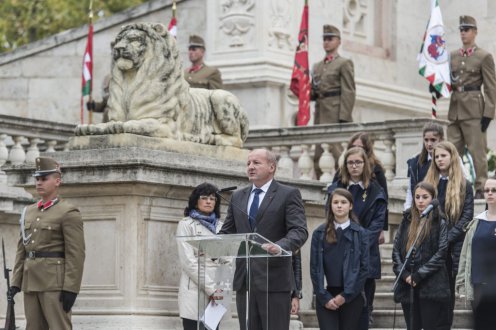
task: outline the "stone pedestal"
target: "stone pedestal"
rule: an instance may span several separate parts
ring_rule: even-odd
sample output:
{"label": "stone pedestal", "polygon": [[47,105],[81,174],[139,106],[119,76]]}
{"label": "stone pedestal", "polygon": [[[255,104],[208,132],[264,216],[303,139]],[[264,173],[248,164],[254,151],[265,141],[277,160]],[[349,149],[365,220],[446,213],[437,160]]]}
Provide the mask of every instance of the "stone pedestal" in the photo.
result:
{"label": "stone pedestal", "polygon": [[[175,236],[177,222],[183,218],[183,211],[193,187],[207,181],[222,187],[247,185],[244,157],[237,161],[219,160],[212,157],[190,155],[135,147],[77,150],[48,154],[60,161],[63,173],[63,182],[60,192],[61,197],[80,208],[83,217],[86,246],[86,257],[82,288],[74,309],[74,322],[77,329],[94,329],[102,326],[106,329],[181,329],[182,325],[178,316],[177,296],[180,273]],[[289,183],[298,186],[310,210],[323,208],[321,204],[313,202],[323,199],[323,184],[294,181]],[[34,193],[33,181],[28,175],[33,169],[26,166],[21,168],[7,168],[9,183],[23,186],[27,191]],[[24,314],[19,294],[17,307],[18,315]],[[238,321],[234,318],[225,328],[235,329]],[[307,292],[304,303],[310,307],[311,293]],[[304,258],[304,273],[308,275],[308,258]],[[14,256],[15,247],[10,244],[8,254]],[[223,202],[222,217],[225,217],[227,203]],[[314,223],[309,229],[321,222],[321,218],[313,219]],[[308,277],[304,288],[312,288]],[[320,212],[310,211],[312,215]],[[229,200],[229,193],[224,196]],[[309,242],[305,250],[309,249]]]}

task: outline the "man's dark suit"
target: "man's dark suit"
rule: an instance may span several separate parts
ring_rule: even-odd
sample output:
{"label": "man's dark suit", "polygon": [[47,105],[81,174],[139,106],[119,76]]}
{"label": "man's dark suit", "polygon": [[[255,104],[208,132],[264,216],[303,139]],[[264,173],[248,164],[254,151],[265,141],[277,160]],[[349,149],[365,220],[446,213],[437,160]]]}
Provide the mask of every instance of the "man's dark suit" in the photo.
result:
{"label": "man's dark suit", "polygon": [[[251,185],[235,192],[232,197],[225,222],[219,234],[252,233],[257,233],[278,245],[284,250],[295,252],[304,244],[308,237],[307,226],[302,199],[299,190],[279,183],[273,180],[260,205],[256,218],[256,228],[252,231],[246,212],[252,188]],[[268,293],[269,297],[268,320],[270,329],[289,329],[290,297],[293,286],[291,263],[291,258],[269,258]],[[253,263],[251,278],[252,291],[262,291],[267,285],[264,271],[259,272],[260,268],[256,265],[267,261],[258,260]],[[237,296],[246,296],[246,272],[245,267],[237,267],[233,285],[233,289],[237,291]],[[237,299],[238,314],[241,328],[244,329],[243,319],[244,309],[243,299]],[[257,329],[267,329],[267,324],[262,324],[250,321],[250,330]],[[250,306],[250,320],[256,311]],[[258,306],[258,312],[263,312],[264,306]],[[287,321],[284,314],[280,314],[287,309]],[[237,265],[243,265],[242,261]]]}

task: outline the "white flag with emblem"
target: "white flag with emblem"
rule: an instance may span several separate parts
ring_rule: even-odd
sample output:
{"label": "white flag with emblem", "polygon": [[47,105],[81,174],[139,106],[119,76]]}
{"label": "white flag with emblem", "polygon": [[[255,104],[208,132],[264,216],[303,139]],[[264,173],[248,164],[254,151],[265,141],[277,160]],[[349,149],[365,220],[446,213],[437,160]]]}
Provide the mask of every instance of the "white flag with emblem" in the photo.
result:
{"label": "white flag with emblem", "polygon": [[417,59],[419,63],[419,72],[421,76],[425,77],[436,91],[441,95],[445,97],[450,96],[452,90],[451,83],[449,60],[449,53],[447,49],[444,37],[445,35],[443,21],[441,11],[439,4],[439,0],[431,0],[431,16],[424,36],[422,45],[419,53]]}

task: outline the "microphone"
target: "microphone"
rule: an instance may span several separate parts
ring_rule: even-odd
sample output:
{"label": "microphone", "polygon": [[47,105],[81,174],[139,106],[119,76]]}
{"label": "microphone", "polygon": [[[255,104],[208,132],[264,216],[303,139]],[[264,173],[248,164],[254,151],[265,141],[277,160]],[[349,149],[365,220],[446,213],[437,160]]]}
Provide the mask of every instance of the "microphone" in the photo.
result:
{"label": "microphone", "polygon": [[424,217],[428,216],[429,213],[435,208],[439,206],[439,201],[436,199],[434,199],[424,211],[420,214],[420,218],[424,218]]}
{"label": "microphone", "polygon": [[[231,201],[220,194],[222,192],[229,191],[237,189],[236,185],[231,187],[229,187],[221,189],[216,192],[217,197],[218,196],[229,204],[230,204],[240,212],[248,217],[248,219],[255,220],[242,208],[236,204],[235,203],[231,203]],[[256,229],[257,228],[253,229],[256,230]]]}
{"label": "microphone", "polygon": [[237,188],[237,186],[233,186],[229,187],[223,188],[217,191],[216,193],[220,193],[229,191],[236,190]]}

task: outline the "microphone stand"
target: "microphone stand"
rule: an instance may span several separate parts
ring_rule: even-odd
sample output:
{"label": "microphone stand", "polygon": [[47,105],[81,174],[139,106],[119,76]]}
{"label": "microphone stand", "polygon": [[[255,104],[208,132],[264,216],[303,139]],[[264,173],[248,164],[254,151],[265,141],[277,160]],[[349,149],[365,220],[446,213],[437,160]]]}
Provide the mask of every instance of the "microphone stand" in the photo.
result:
{"label": "microphone stand", "polygon": [[[423,234],[425,227],[426,222],[427,224],[427,218],[421,225],[421,230],[417,234],[415,239],[412,245],[408,251],[406,255],[405,260],[401,269],[394,283],[392,288],[392,292],[394,292],[399,284],[399,280],[401,279],[406,267],[407,263],[410,263],[410,268],[413,275],[413,271],[415,263],[415,254],[417,249],[416,246],[418,241],[421,234]],[[410,326],[410,330],[415,329],[413,328],[414,312],[414,294],[413,279],[410,285]],[[422,220],[423,216],[419,219]],[[425,217],[429,216],[427,214]]]}
{"label": "microphone stand", "polygon": [[[252,244],[255,243],[261,246],[261,244],[252,240],[248,241],[250,242],[245,243],[245,247],[249,248],[245,250],[246,258],[246,273],[245,277],[246,283],[248,289],[248,293],[246,295],[246,299],[245,303],[246,309],[245,314],[245,318],[244,322],[245,322],[246,329],[249,329],[249,310],[251,295],[251,276],[249,276],[250,272],[250,260],[248,257],[251,253],[251,249],[256,245]],[[250,215],[235,203],[233,203],[221,194],[222,190],[219,190],[214,193],[218,196],[223,200],[234,207],[239,211],[250,219]],[[248,247],[246,243],[252,243]]]}

